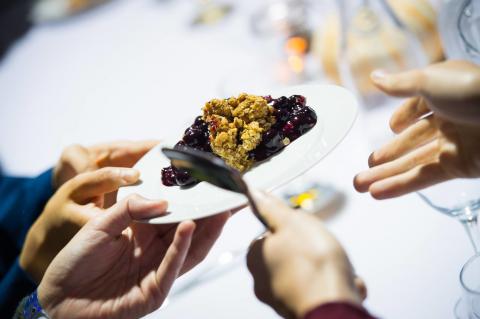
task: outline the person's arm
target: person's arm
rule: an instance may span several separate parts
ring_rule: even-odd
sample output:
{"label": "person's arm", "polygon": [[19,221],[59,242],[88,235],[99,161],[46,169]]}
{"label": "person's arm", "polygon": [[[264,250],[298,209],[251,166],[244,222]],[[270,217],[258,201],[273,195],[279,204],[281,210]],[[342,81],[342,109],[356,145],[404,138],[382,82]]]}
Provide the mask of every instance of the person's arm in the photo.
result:
{"label": "person's arm", "polygon": [[13,319],[51,319],[48,315],[44,310],[41,305],[38,299],[37,291],[36,291],[22,299],[15,312]]}
{"label": "person's arm", "polygon": [[35,178],[8,177],[4,176],[0,176],[0,239],[2,242],[2,253],[0,256],[0,270],[1,274],[0,287],[0,313],[5,314],[12,314],[19,300],[25,295],[35,289],[36,285],[22,269],[19,265],[18,258],[27,232],[31,225],[42,211],[46,203],[53,193],[52,182],[52,171],[51,169]]}
{"label": "person's arm", "polygon": [[341,302],[333,302],[329,303],[323,304],[308,312],[302,319],[375,319],[366,309],[357,305],[349,303]]}
{"label": "person's arm", "polygon": [[54,190],[52,184],[52,179],[53,169],[50,169],[34,178],[15,177],[5,176],[0,177],[0,217],[1,221],[0,226],[0,234],[3,244],[8,243],[10,248],[12,244],[18,252],[21,249],[27,232],[31,225],[40,214],[49,198],[53,195]]}
{"label": "person's arm", "polygon": [[32,23],[29,18],[33,0],[4,0],[0,2],[0,58],[1,60],[15,41],[23,36],[29,30],[32,25]]}
{"label": "person's arm", "polygon": [[28,275],[19,265],[18,258],[5,275],[0,282],[0,312],[8,317],[8,318],[12,316],[19,301],[27,294],[35,290],[37,286],[31,278]]}

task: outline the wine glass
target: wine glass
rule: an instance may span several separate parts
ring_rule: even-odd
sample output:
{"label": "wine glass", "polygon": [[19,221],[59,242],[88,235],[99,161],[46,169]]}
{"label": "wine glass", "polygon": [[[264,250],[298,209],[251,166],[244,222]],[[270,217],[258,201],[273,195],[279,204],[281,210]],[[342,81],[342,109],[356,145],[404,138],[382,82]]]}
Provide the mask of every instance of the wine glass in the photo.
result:
{"label": "wine glass", "polygon": [[[476,253],[464,266],[460,274],[460,280],[463,291],[463,296],[457,303],[454,310],[457,319],[480,318],[480,230],[478,224],[478,216],[480,209],[480,179],[472,180],[460,179],[435,186],[418,193],[421,198],[436,210],[458,219],[464,227]],[[445,51],[448,58],[462,59],[480,63],[480,0],[445,0],[439,14],[438,26]]]}
{"label": "wine glass", "polygon": [[254,34],[258,36],[276,36],[280,35],[284,37],[288,37],[299,32],[308,29],[308,12],[307,1],[303,0],[268,0],[261,5],[252,15],[250,20],[251,28]]}
{"label": "wine glass", "polygon": [[262,42],[269,41],[276,44],[276,48],[275,55],[271,55],[270,59],[274,70],[273,75],[277,83],[284,85],[298,84],[315,79],[316,73],[308,57],[311,41],[311,14],[312,8],[311,1],[303,0],[268,0],[263,2],[255,9],[250,18],[250,26],[253,34],[262,39]]}
{"label": "wine glass", "polygon": [[462,289],[462,296],[457,303],[454,310],[455,315],[457,319],[471,319],[480,318],[480,254],[476,254],[468,260],[466,264],[462,268],[460,275],[460,281]]}
{"label": "wine glass", "polygon": [[439,19],[439,27],[442,40],[448,58],[463,59],[469,60],[480,64],[480,0],[445,0],[440,12]]}
{"label": "wine glass", "polygon": [[480,212],[480,179],[456,179],[428,188],[417,193],[429,206],[442,213],[455,218],[463,225],[466,231],[476,253],[480,252],[480,231],[478,223],[478,216]]}
{"label": "wine glass", "polygon": [[370,79],[370,74],[377,69],[382,69],[389,72],[398,72],[424,66],[428,60],[426,54],[417,38],[408,30],[385,0],[341,0],[337,2],[341,25],[341,43],[339,67],[340,75],[343,84],[355,92],[363,108],[362,119],[365,125],[365,132],[373,150],[383,144],[393,136],[387,124],[393,109],[399,105],[398,99],[387,96],[376,87]]}

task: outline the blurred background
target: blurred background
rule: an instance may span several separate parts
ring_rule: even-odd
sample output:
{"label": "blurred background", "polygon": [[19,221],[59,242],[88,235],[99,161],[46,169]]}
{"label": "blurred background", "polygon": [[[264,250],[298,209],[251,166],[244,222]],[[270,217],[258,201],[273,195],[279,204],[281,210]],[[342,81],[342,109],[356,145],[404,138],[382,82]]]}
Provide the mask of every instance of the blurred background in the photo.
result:
{"label": "blurred background", "polygon": [[[174,118],[182,125],[188,123],[205,101],[211,98],[306,82],[321,82],[345,85],[356,92],[375,125],[367,124],[371,141],[378,145],[384,123],[376,119],[383,112],[369,112],[388,108],[391,101],[379,93],[369,81],[369,73],[376,67],[394,71],[423,65],[443,59],[443,52],[436,26],[436,3],[425,0],[378,0],[374,1],[352,0],[339,1],[273,0],[257,1],[189,0],[112,1],[102,0],[10,0],[2,3],[1,53],[3,58],[0,65],[2,136],[8,136],[19,125],[30,128],[14,138],[21,145],[28,145],[37,158],[33,167],[26,157],[20,161],[3,158],[5,169],[14,172],[36,172],[50,163],[49,152],[72,142],[63,135],[50,134],[52,126],[61,127],[61,131],[78,132],[70,138],[79,143],[90,143],[99,138],[111,139],[166,135],[163,129]],[[132,121],[141,121],[148,131],[133,133],[124,129],[132,125]],[[31,131],[35,131],[35,139],[49,141],[47,150],[31,139]],[[2,142],[0,150],[2,155],[18,151]],[[85,119],[78,119],[77,110],[81,110]],[[105,126],[105,121],[115,121],[116,125]],[[174,112],[180,107],[185,108],[185,112]],[[86,130],[95,132],[91,138]],[[99,137],[96,128],[104,132]],[[25,116],[34,112],[37,116]],[[147,112],[137,112],[141,108]]]}
{"label": "blurred background", "polygon": [[[7,174],[36,174],[54,163],[65,146],[74,143],[89,144],[119,139],[178,138],[207,100],[247,92],[268,94],[273,88],[309,82],[343,85],[353,91],[361,103],[360,116],[351,133],[341,146],[303,179],[305,183],[321,183],[341,195],[343,203],[336,208],[336,214],[328,220],[329,226],[349,251],[358,273],[364,277],[370,290],[367,305],[374,314],[386,318],[453,318],[452,309],[460,294],[457,272],[472,252],[461,227],[440,214],[434,214],[416,195],[380,202],[354,192],[351,182],[355,173],[365,168],[369,153],[389,138],[388,118],[401,101],[383,95],[370,84],[369,75],[372,70],[380,68],[390,71],[404,70],[443,60],[446,56],[478,58],[478,44],[469,40],[469,36],[479,31],[466,22],[463,30],[452,17],[478,20],[478,9],[467,14],[465,1],[417,0],[229,0],[7,0],[0,3],[0,161]],[[249,214],[240,214],[232,220],[204,267],[178,282],[177,294],[150,318],[277,318],[273,312],[259,303],[253,296],[251,281],[240,256],[249,242],[261,228]],[[217,264],[229,266],[192,285],[188,280]],[[458,41],[460,32],[464,41],[456,46],[457,51],[443,49],[449,41]],[[444,6],[450,6],[450,15],[439,13]],[[470,49],[460,50],[467,42]]]}

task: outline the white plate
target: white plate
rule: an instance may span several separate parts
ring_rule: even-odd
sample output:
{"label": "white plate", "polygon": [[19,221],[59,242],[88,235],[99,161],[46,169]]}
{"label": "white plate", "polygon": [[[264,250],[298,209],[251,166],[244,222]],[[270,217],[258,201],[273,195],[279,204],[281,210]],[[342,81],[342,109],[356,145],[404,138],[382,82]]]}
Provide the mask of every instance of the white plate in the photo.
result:
{"label": "white plate", "polygon": [[[281,186],[299,176],[311,168],[336,147],[347,134],[354,122],[357,112],[357,102],[352,94],[344,88],[331,85],[302,85],[277,90],[268,93],[275,97],[297,94],[305,96],[307,100],[307,104],[314,109],[317,115],[317,123],[310,131],[293,142],[278,154],[244,174],[247,184],[252,188],[270,191]],[[166,199],[169,203],[169,214],[149,220],[149,223],[162,224],[179,222],[185,220],[202,218],[238,207],[246,203],[246,199],[241,195],[231,192],[203,182],[188,189],[182,189],[178,187],[165,187],[161,181],[161,169],[169,165],[169,160],[161,153],[160,149],[165,146],[172,147],[182,137],[182,132],[178,132],[178,140],[164,142],[154,148],[143,157],[134,167],[140,171],[142,183],[138,185],[121,188],[118,193],[118,200],[135,193],[151,199]],[[192,120],[197,115],[192,113]]]}

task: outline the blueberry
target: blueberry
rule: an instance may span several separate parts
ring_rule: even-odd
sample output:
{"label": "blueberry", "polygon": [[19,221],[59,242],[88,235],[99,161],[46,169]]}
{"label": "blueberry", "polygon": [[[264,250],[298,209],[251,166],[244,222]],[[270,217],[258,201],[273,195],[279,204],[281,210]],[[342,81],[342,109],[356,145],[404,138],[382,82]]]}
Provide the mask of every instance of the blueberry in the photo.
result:
{"label": "blueberry", "polygon": [[204,124],[205,122],[202,118],[202,116],[198,116],[195,118],[194,125],[196,126],[200,126]]}
{"label": "blueberry", "polygon": [[298,115],[295,115],[291,118],[290,118],[289,122],[295,127],[296,127],[302,124],[303,123],[303,119],[302,117]]}
{"label": "blueberry", "polygon": [[272,106],[277,109],[281,109],[287,107],[288,105],[288,99],[284,96],[282,96],[278,98],[273,100],[273,102]]}
{"label": "blueberry", "polygon": [[183,140],[187,146],[193,147],[204,146],[208,141],[208,133],[207,133],[202,130],[197,128],[189,127],[185,132],[183,139]]}
{"label": "blueberry", "polygon": [[272,129],[263,134],[262,141],[266,148],[270,150],[277,150],[284,144],[282,143],[283,137],[278,130],[274,129]]}
{"label": "blueberry", "polygon": [[289,102],[302,107],[306,105],[306,100],[304,96],[300,95],[293,95],[289,97]]}
{"label": "blueberry", "polygon": [[191,127],[192,128],[199,129],[203,131],[208,131],[208,123],[207,123],[203,120],[201,116],[198,116],[195,120]]}
{"label": "blueberry", "polygon": [[284,109],[276,109],[275,111],[275,115],[277,122],[284,122],[289,118],[290,114],[290,112],[288,110]]}
{"label": "blueberry", "polygon": [[256,161],[260,161],[272,156],[274,154],[281,150],[284,146],[283,141],[283,137],[280,130],[275,129],[270,129],[262,135],[262,141],[260,145],[248,155]]}
{"label": "blueberry", "polygon": [[282,131],[282,132],[286,138],[287,137],[292,141],[299,137],[301,134],[298,129],[298,127],[293,124],[292,121],[287,121],[287,123],[283,126]]}
{"label": "blueberry", "polygon": [[161,177],[163,185],[168,186],[173,186],[177,185],[175,178],[175,172],[172,166],[168,166],[170,167],[166,167],[161,170]]}
{"label": "blueberry", "polygon": [[282,130],[283,133],[287,135],[293,131],[295,127],[294,126],[292,122],[291,121],[287,121],[283,127]]}

